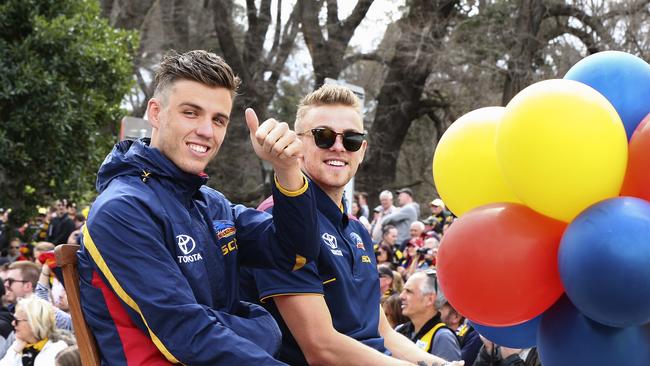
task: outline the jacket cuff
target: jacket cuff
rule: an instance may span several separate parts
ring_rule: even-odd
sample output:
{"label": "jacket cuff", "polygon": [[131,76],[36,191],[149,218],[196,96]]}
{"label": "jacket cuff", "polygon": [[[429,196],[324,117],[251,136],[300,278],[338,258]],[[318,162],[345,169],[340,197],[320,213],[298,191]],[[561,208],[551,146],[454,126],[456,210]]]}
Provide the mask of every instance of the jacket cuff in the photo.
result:
{"label": "jacket cuff", "polygon": [[286,196],[291,197],[295,197],[300,195],[304,193],[308,188],[308,181],[305,176],[306,175],[302,174],[303,182],[304,182],[303,186],[299,189],[294,191],[290,191],[282,187],[279,182],[277,178],[278,177],[274,175],[274,181],[276,186],[281,193]]}

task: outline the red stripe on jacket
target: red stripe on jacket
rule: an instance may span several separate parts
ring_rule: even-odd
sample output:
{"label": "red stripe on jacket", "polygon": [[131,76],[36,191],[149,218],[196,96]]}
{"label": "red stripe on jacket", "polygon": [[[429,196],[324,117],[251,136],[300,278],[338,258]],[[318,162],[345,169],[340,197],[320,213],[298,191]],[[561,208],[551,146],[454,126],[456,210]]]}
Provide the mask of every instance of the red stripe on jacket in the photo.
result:
{"label": "red stripe on jacket", "polygon": [[150,338],[139,328],[134,323],[118,298],[104,282],[95,270],[93,272],[92,285],[101,290],[108,310],[117,330],[128,365],[149,365],[154,366],[171,364],[159,351]]}

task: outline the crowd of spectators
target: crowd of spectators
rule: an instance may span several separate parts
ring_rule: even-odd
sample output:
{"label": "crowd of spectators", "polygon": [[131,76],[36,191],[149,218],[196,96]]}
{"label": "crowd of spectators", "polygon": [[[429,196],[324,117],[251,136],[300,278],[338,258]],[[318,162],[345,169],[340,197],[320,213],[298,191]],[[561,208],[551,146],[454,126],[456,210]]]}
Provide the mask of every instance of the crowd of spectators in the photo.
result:
{"label": "crowd of spectators", "polygon": [[[382,307],[391,325],[422,348],[437,356],[450,360],[463,359],[466,365],[522,365],[539,366],[540,362],[535,349],[513,349],[496,345],[481,336],[473,329],[468,320],[447,301],[437,284],[436,267],[438,248],[443,237],[456,218],[446,207],[441,198],[435,198],[428,203],[429,212],[422,216],[419,204],[413,200],[413,192],[407,187],[393,192],[386,190],[379,194],[380,205],[369,211],[367,205],[367,194],[361,192],[354,194],[353,215],[366,226],[373,239],[382,296]],[[396,195],[398,204],[393,203]]]}
{"label": "crowd of spectators", "polygon": [[[433,199],[428,205],[430,212],[421,217],[419,204],[413,200],[412,190],[406,188],[397,191],[398,205],[394,205],[394,194],[387,190],[380,193],[380,205],[369,210],[365,193],[357,193],[351,205],[352,215],[366,228],[373,238],[379,277],[382,307],[391,326],[431,353],[450,360],[461,359],[468,365],[541,365],[535,349],[518,350],[496,345],[480,336],[462,315],[453,308],[437,285],[435,273],[438,248],[445,233],[456,218],[448,211],[440,198]],[[9,230],[7,224],[11,210],[0,209],[0,276],[5,284],[0,289],[2,304],[0,311],[0,365],[27,365],[24,360],[28,358],[33,362],[46,358],[53,360],[57,357],[57,365],[80,365],[79,353],[75,343],[65,290],[54,259],[53,250],[56,244],[78,242],[79,231],[86,219],[73,202],[62,199],[55,202],[48,208],[41,208],[38,215],[17,229]],[[39,310],[38,318],[28,312]]]}
{"label": "crowd of spectators", "polygon": [[76,205],[72,202],[63,199],[55,201],[49,208],[39,208],[38,215],[17,228],[10,228],[8,224],[10,219],[11,209],[0,209],[0,278],[4,284],[0,288],[0,366],[11,365],[49,365],[72,366],[81,364],[75,338],[65,290],[60,270],[56,265],[54,250],[56,244],[69,243],[77,243],[79,230],[85,221],[85,216],[77,212]]}

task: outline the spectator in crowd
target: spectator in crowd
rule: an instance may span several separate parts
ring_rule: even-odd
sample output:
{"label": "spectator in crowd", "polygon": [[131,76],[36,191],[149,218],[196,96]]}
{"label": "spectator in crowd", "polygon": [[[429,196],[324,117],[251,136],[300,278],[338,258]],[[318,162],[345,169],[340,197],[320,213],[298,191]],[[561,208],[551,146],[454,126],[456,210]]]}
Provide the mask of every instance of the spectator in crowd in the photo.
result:
{"label": "spectator in crowd", "polygon": [[33,261],[39,265],[39,267],[42,263],[43,262],[39,262],[39,258],[42,253],[46,252],[50,252],[54,250],[55,246],[53,243],[47,242],[39,242],[34,246],[33,253]]}
{"label": "spectator in crowd", "polygon": [[16,305],[19,299],[27,297],[33,294],[40,274],[40,269],[38,265],[29,261],[18,261],[10,264],[8,268],[7,276],[4,280],[4,284],[6,295],[6,300],[9,304],[9,310],[13,313]]}
{"label": "spectator in crowd", "polygon": [[[55,319],[57,328],[68,330],[72,330],[72,320],[67,308],[67,295],[64,288],[59,292],[58,297],[55,302],[50,287],[50,282],[52,275],[52,268],[56,266],[56,263],[51,259],[45,261],[42,265],[38,282],[34,291],[36,296],[55,305]],[[54,278],[55,283],[58,283],[58,279]],[[56,306],[55,304],[59,304],[61,306]]]}
{"label": "spectator in crowd", "polygon": [[462,358],[465,362],[466,365],[472,365],[476,359],[483,343],[482,342],[478,333],[470,324],[468,320],[461,315],[453,308],[449,302],[447,302],[440,308],[441,319],[451,330],[455,332],[460,344]]}
{"label": "spectator in crowd", "polygon": [[74,221],[76,217],[77,213],[77,204],[71,201],[67,201],[66,204],[66,210],[68,215],[70,219]]}
{"label": "spectator in crowd", "polygon": [[355,192],[354,197],[355,200],[358,204],[360,208],[361,216],[365,217],[367,221],[368,220],[370,219],[369,213],[369,208],[367,203],[368,195],[366,192]]}
{"label": "spectator in crowd", "polygon": [[424,248],[424,244],[421,238],[412,238],[407,244],[405,256],[400,264],[397,268],[399,273],[407,280],[414,273],[419,270],[423,270],[428,268],[428,263],[425,258],[428,248]]}
{"label": "spectator in crowd", "polygon": [[20,252],[22,241],[18,238],[14,238],[10,241],[7,256],[3,258],[2,263],[11,263],[17,261],[21,256],[21,252]]}
{"label": "spectator in crowd", "polygon": [[404,280],[402,276],[397,271],[393,270],[393,285],[392,283],[393,292],[400,295],[404,288]]}
{"label": "spectator in crowd", "polygon": [[391,327],[391,328],[395,329],[399,325],[406,323],[409,320],[402,313],[401,306],[401,302],[400,298],[399,293],[395,293],[389,296],[384,296],[382,299],[382,308]]}
{"label": "spectator in crowd", "polygon": [[398,201],[400,205],[400,209],[396,212],[383,216],[382,221],[382,225],[392,225],[396,227],[398,231],[398,242],[401,243],[410,238],[410,225],[417,220],[419,216],[419,205],[413,201],[413,191],[409,188],[404,188],[397,191],[398,195]]}
{"label": "spectator in crowd", "polygon": [[[404,252],[409,242],[413,240],[424,243],[425,228],[425,224],[420,221],[415,221],[411,223],[409,230],[409,238],[406,240],[400,243],[399,249]],[[417,246],[421,246],[420,247],[424,244]]]}
{"label": "spectator in crowd", "polygon": [[440,198],[436,198],[430,202],[431,215],[427,219],[423,220],[424,224],[430,226],[433,230],[439,234],[442,234],[443,232],[444,225],[452,222],[454,217],[446,208],[444,202]]}
{"label": "spectator in crowd", "polygon": [[48,236],[47,241],[55,244],[56,245],[66,243],[69,236],[74,230],[74,221],[69,217],[67,209],[67,200],[61,199],[56,201],[55,205],[57,209],[56,216],[50,223],[48,229]]}
{"label": "spectator in crowd", "polygon": [[79,350],[77,345],[72,345],[58,353],[55,360],[55,366],[82,366]]}
{"label": "spectator in crowd", "polygon": [[[276,173],[273,194],[277,207],[275,216],[229,202],[221,193],[206,186],[207,176],[203,170],[216,155],[224,139],[236,91],[240,81],[222,58],[205,50],[166,55],[156,71],[153,98],[148,101],[147,115],[152,126],[152,138],[118,142],[98,173],[97,186],[100,191],[83,230],[81,248],[78,254],[82,308],[99,346],[103,364],[169,363],[212,365],[280,365],[273,357],[280,342],[279,330],[270,315],[262,307],[239,301],[238,275],[239,265],[280,268],[288,271],[316,257],[319,248],[313,188],[301,172],[298,157],[302,150],[300,141],[287,125],[271,119],[260,125],[253,109],[245,112],[255,154],[270,163]],[[238,168],[224,165],[223,170]]]}
{"label": "spectator in crowd", "polygon": [[54,321],[54,308],[47,302],[32,295],[19,301],[16,307],[15,316],[13,321],[16,339],[0,362],[0,366],[36,366],[53,365],[57,354],[68,346],[65,341],[61,340]]}
{"label": "spectator in crowd", "polygon": [[383,228],[380,242],[375,245],[374,246],[376,252],[380,247],[384,245],[389,246],[392,250],[392,255],[391,262],[397,265],[402,262],[404,256],[402,252],[397,245],[397,230],[393,225],[388,225]]}
{"label": "spectator in crowd", "polygon": [[7,220],[8,222],[8,211],[3,208],[0,208],[0,252],[4,255],[7,251],[9,244],[11,234],[7,231],[9,231]]}
{"label": "spectator in crowd", "polygon": [[380,205],[375,208],[374,211],[373,221],[371,223],[371,228],[372,240],[375,242],[381,240],[382,231],[383,227],[382,220],[383,217],[389,215],[398,211],[399,210],[393,203],[393,193],[387,190],[385,190],[380,193],[379,197],[380,201]]}
{"label": "spectator in crowd", "polygon": [[352,207],[351,212],[353,216],[359,220],[359,221],[369,233],[370,230],[370,224],[367,218],[366,217],[361,215],[360,207],[357,201],[353,201],[352,203]]}
{"label": "spectator in crowd", "polygon": [[378,264],[377,269],[379,274],[380,292],[381,296],[389,296],[396,292],[393,289],[393,283],[394,277],[393,272],[389,266],[384,264]]}
{"label": "spectator in crowd", "polygon": [[380,293],[377,269],[372,253],[372,241],[368,233],[358,221],[348,219],[344,209],[343,195],[346,184],[351,180],[363,158],[366,149],[359,100],[349,89],[336,85],[325,85],[303,98],[298,108],[295,127],[303,142],[302,168],[315,184],[321,249],[318,259],[308,263],[292,272],[282,272],[275,270],[254,270],[254,276],[261,300],[275,316],[283,331],[283,341],[279,356],[280,360],[292,365],[318,364],[323,365],[399,365],[408,363],[386,356],[387,349],[396,357],[414,363],[418,361],[439,364],[443,361],[423,352],[391,328],[380,307]]}
{"label": "spectator in crowd", "polygon": [[[6,306],[7,304],[5,300],[5,291],[4,286],[0,286],[0,294],[2,298],[2,302],[0,305],[0,359],[4,356],[7,350],[11,345],[15,339],[12,326],[13,316],[9,311]],[[0,278],[4,279],[7,275],[7,271],[8,264],[3,264],[5,265],[0,266]]]}
{"label": "spectator in crowd", "polygon": [[380,265],[387,265],[392,269],[396,269],[396,263],[393,262],[394,258],[393,247],[387,244],[380,244],[375,252],[377,264]]}
{"label": "spectator in crowd", "polygon": [[438,239],[432,236],[425,239],[424,244],[422,251],[424,254],[424,259],[426,263],[428,268],[434,267],[436,266],[438,249],[440,244]]}
{"label": "spectator in crowd", "polygon": [[513,349],[497,345],[481,336],[480,339],[484,342],[479,353],[478,357],[473,364],[473,366],[541,366],[541,362],[536,348],[528,349]]}
{"label": "spectator in crowd", "polygon": [[400,296],[402,303],[402,311],[404,316],[408,317],[409,321],[396,329],[414,342],[417,346],[430,353],[450,361],[461,360],[461,353],[459,344],[455,333],[442,322],[439,309],[446,301],[438,287],[435,271],[429,270],[414,273],[406,282],[405,287]]}

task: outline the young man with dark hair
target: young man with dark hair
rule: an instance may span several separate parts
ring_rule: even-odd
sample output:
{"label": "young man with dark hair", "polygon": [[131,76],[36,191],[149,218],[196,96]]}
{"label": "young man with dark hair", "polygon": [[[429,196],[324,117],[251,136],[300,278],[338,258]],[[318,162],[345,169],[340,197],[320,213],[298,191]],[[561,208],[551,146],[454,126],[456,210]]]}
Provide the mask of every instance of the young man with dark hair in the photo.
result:
{"label": "young man with dark hair", "polygon": [[120,365],[180,363],[190,365],[279,365],[272,357],[280,342],[280,332],[270,315],[262,307],[238,301],[238,265],[279,268],[288,271],[318,255],[317,226],[312,188],[301,172],[297,158],[301,151],[301,143],[287,125],[271,119],[260,125],[252,109],[245,112],[251,140],[257,156],[271,163],[275,171],[274,197],[279,207],[275,216],[230,203],[222,194],[206,186],[205,167],[217,153],[223,141],[230,118],[233,99],[240,81],[225,62],[215,54],[203,51],[166,55],[156,73],[154,97],[148,102],[148,117],[153,129],[151,139],[119,142],[99,169],[97,187],[100,194],[93,205],[83,231],[79,262],[83,311],[99,345],[103,364]]}
{"label": "young man with dark hair", "polygon": [[[283,341],[279,356],[280,360],[292,365],[408,365],[421,361],[427,365],[438,365],[446,362],[419,349],[407,339],[393,330],[381,310],[379,282],[372,241],[369,234],[362,224],[347,215],[343,198],[344,187],[351,180],[363,158],[367,144],[364,133],[359,101],[350,90],[341,86],[325,85],[303,98],[299,106],[295,126],[303,142],[302,169],[313,182],[318,213],[318,233],[317,242],[321,247],[319,257],[292,272],[282,272],[275,270],[254,270],[255,283],[261,300],[276,318],[283,330]],[[272,209],[275,216],[279,208],[276,203]]]}

